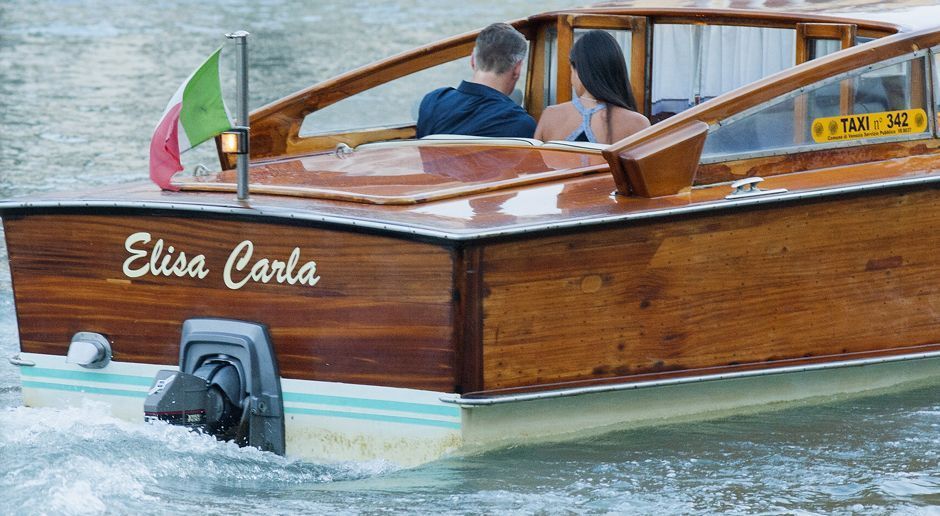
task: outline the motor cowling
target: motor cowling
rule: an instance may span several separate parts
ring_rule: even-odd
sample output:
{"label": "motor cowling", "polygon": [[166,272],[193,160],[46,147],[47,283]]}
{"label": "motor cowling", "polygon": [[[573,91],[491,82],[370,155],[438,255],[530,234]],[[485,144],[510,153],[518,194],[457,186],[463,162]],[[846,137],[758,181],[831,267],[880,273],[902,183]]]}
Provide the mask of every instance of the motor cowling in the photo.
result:
{"label": "motor cowling", "polygon": [[159,372],[145,402],[144,411],[146,421],[158,420],[194,428],[226,440],[235,439],[244,408],[243,403],[246,397],[242,387],[243,383],[236,365],[221,359],[212,359],[203,363],[193,374],[164,370]]}
{"label": "motor cowling", "polygon": [[182,326],[179,371],[164,370],[159,371],[144,403],[144,419],[188,426],[224,440],[233,440],[240,445],[251,446],[283,455],[285,451],[285,424],[279,372],[272,342],[266,326],[232,319],[187,319]]}

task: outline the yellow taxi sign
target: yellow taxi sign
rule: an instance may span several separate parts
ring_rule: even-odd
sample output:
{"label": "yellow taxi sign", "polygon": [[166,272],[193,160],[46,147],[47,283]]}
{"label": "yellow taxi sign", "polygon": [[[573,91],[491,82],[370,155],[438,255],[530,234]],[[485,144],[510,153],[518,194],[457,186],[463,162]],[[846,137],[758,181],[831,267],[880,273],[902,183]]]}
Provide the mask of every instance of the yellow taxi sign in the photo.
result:
{"label": "yellow taxi sign", "polygon": [[927,131],[927,115],[923,109],[902,110],[820,118],[814,119],[811,128],[813,140],[818,143],[822,143],[867,138],[912,134]]}

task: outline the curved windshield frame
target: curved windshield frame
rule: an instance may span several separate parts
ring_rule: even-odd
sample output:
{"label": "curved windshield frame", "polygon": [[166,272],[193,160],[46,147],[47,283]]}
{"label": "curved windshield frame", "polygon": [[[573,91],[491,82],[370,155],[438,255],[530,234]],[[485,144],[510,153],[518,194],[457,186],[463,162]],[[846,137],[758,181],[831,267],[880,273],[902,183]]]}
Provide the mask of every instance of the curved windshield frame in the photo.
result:
{"label": "curved windshield frame", "polygon": [[[711,125],[700,162],[704,164],[876,143],[919,139],[932,136],[935,130],[935,103],[928,101],[927,51],[923,50],[892,59],[864,66],[852,71],[822,80],[746,110]],[[908,130],[894,131],[880,125],[876,119],[899,114],[910,118]]]}

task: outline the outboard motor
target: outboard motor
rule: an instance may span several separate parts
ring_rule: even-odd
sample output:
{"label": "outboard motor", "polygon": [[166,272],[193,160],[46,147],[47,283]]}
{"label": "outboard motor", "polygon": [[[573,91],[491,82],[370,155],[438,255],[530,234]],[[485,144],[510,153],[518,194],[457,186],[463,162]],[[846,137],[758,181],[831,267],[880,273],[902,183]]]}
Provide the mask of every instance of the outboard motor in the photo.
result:
{"label": "outboard motor", "polygon": [[160,420],[194,428],[223,440],[233,440],[240,445],[252,446],[283,455],[285,450],[283,407],[279,371],[270,338],[264,325],[224,319],[190,319],[184,322],[180,345],[180,371],[163,370],[158,373],[145,401],[144,414],[146,421]]}

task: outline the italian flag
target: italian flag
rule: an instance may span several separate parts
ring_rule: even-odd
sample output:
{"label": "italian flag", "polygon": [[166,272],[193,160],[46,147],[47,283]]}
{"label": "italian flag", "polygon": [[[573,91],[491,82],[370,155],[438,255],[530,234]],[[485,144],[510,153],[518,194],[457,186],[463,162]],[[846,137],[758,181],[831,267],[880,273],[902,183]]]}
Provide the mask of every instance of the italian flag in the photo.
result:
{"label": "italian flag", "polygon": [[222,97],[220,81],[219,65],[220,47],[181,85],[166,107],[162,117],[153,134],[150,149],[150,177],[163,190],[179,190],[170,183],[171,176],[183,169],[180,159],[180,154],[211,138],[233,126]]}

